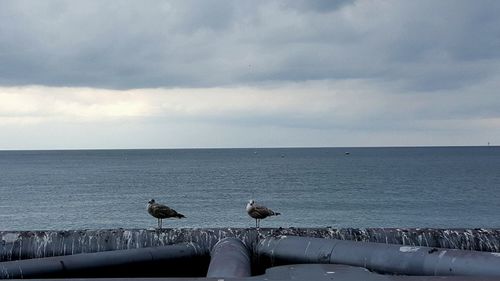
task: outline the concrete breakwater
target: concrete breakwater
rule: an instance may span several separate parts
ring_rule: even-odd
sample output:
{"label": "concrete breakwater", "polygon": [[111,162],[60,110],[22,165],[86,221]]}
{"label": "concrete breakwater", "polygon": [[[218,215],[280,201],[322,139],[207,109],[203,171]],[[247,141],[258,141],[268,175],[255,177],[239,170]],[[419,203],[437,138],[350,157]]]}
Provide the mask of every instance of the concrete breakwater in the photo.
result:
{"label": "concrete breakwater", "polygon": [[132,229],[76,230],[52,231],[0,231],[0,261],[10,261],[15,260],[107,251],[151,247],[193,242],[205,249],[211,249],[220,240],[227,237],[234,237],[240,239],[249,249],[256,249],[259,239],[281,236],[297,236],[397,244],[413,246],[421,246],[480,251],[493,252],[500,252],[500,229],[436,229],[424,228],[420,229],[380,228],[361,229],[345,228],[340,229],[328,228],[264,228],[260,229],[248,228],[192,228],[188,229],[164,229],[160,230]]}

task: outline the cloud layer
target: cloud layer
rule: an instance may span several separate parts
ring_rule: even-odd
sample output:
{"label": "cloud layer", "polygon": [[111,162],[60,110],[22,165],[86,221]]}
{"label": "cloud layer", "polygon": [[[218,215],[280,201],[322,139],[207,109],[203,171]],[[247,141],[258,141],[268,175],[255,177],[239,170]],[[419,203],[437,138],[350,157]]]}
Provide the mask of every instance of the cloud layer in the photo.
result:
{"label": "cloud layer", "polygon": [[500,56],[500,3],[493,1],[378,1],[254,1],[247,3],[228,1],[150,1],[146,4],[132,1],[1,1],[0,6],[0,83],[7,85],[77,86],[121,89],[163,87],[208,87],[259,83],[267,81],[297,81],[335,79],[378,79],[387,81],[402,80],[410,89],[427,90],[458,88],[469,83],[478,83],[493,73],[497,73]]}
{"label": "cloud layer", "polygon": [[392,1],[388,0],[356,1],[180,1],[82,1],[51,0],[47,1],[0,1],[0,148],[215,147],[270,146],[470,145],[500,142],[500,97],[497,90],[500,84],[500,1]]}
{"label": "cloud layer", "polygon": [[496,109],[500,106],[496,93],[496,82],[491,84],[489,91],[482,95],[482,99],[475,99],[477,88],[472,86],[459,93],[450,90],[402,95],[395,91],[388,91],[389,86],[368,80],[343,80],[281,84],[277,87],[238,87],[112,90],[106,89],[33,86],[27,87],[0,87],[0,129],[5,135],[0,141],[0,147],[15,149],[26,148],[26,143],[36,148],[95,148],[118,147],[122,148],[195,147],[316,146],[438,145],[476,145],[500,138],[500,115]]}

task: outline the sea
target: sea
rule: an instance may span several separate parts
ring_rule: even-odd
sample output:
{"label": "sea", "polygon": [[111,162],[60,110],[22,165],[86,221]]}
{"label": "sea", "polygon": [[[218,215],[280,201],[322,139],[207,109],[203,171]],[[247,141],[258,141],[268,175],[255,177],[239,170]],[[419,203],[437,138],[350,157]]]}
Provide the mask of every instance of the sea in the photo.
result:
{"label": "sea", "polygon": [[247,201],[251,199],[282,214],[262,220],[261,227],[357,227],[484,228],[500,228],[500,147],[496,146],[472,147],[389,147],[367,148],[287,148],[99,150],[13,151],[0,151],[0,230],[45,230],[135,228],[154,229],[158,221],[147,213],[146,205],[150,198],[167,205],[185,215],[184,219],[164,220],[163,226],[167,228],[254,227],[256,222],[245,213]]}

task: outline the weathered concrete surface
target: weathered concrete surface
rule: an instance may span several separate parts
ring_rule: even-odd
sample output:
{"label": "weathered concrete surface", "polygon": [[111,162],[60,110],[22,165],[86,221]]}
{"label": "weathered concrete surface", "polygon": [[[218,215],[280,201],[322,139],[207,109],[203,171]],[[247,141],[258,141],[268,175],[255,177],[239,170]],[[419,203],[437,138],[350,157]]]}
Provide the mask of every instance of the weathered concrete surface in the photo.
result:
{"label": "weathered concrete surface", "polygon": [[249,249],[254,249],[259,239],[281,235],[339,239],[344,240],[365,241],[396,244],[482,251],[500,252],[500,229],[407,229],[385,228],[359,229],[347,228],[343,229],[323,228],[269,228],[262,229],[224,228],[202,229],[191,228],[193,229],[164,229],[160,230],[132,229],[78,230],[50,231],[0,231],[0,261],[6,261],[83,253],[161,246],[187,242],[194,242],[205,248],[210,249],[220,240],[226,237],[235,237],[241,240]]}
{"label": "weathered concrete surface", "polygon": [[98,252],[170,245],[186,242],[194,242],[206,249],[210,249],[220,240],[226,237],[236,237],[244,241],[246,245],[252,245],[253,241],[256,241],[258,233],[254,230],[238,229],[169,229],[156,230],[134,229],[130,230],[120,229],[111,229],[107,230],[78,230],[56,231],[24,231],[18,232],[12,231],[0,232],[0,261],[5,261],[56,256]]}

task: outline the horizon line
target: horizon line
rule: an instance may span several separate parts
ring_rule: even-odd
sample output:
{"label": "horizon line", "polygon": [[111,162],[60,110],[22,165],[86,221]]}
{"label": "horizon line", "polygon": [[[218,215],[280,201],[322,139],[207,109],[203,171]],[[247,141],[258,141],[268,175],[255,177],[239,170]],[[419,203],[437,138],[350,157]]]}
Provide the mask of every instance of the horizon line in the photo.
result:
{"label": "horizon line", "polygon": [[369,146],[277,146],[255,147],[184,147],[162,148],[63,148],[31,149],[0,149],[0,152],[17,151],[93,151],[116,150],[220,150],[243,149],[323,149],[327,148],[338,149],[375,148],[442,148],[465,147],[498,147],[498,145],[484,144],[486,145],[391,145]]}

